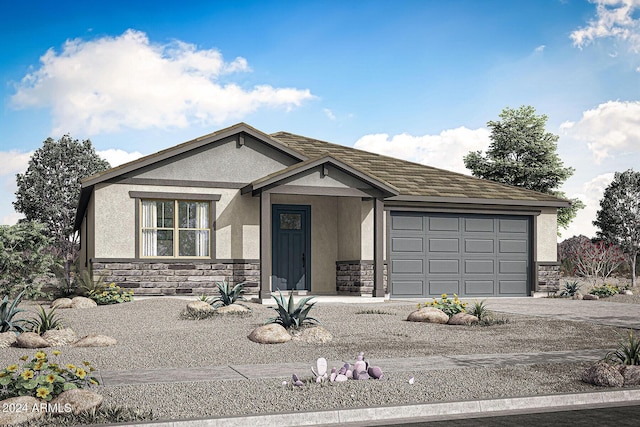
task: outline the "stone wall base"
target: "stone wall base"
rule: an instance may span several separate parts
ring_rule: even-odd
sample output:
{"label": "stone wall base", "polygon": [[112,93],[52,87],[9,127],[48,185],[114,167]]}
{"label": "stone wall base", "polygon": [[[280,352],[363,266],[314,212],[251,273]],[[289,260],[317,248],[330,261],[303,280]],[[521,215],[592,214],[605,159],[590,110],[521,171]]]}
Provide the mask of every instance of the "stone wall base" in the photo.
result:
{"label": "stone wall base", "polygon": [[[373,263],[365,261],[338,261],[336,264],[336,290],[339,295],[364,296],[372,296],[374,288],[374,267]],[[385,293],[387,293],[387,265],[385,262],[383,270],[383,284]]]}
{"label": "stone wall base", "polygon": [[225,281],[233,285],[245,282],[245,296],[258,295],[260,280],[260,262],[206,263],[171,262],[161,263],[137,262],[116,263],[102,262],[92,262],[94,278],[104,275],[106,283],[115,283],[119,286],[128,289],[133,289],[135,295],[206,295],[210,296],[218,293],[216,283]]}
{"label": "stone wall base", "polygon": [[559,290],[560,286],[560,265],[552,265],[538,264],[537,269],[538,279],[537,292],[555,292]]}

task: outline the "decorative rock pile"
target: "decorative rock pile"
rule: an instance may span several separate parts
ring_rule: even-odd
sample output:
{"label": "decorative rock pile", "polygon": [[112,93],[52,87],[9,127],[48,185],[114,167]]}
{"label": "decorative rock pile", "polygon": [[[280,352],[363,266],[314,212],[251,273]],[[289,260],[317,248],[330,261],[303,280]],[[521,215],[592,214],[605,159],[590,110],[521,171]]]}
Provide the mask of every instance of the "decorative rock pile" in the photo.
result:
{"label": "decorative rock pile", "polygon": [[[338,371],[334,366],[331,370],[330,375],[327,371],[327,362],[325,358],[318,358],[316,364],[316,369],[312,368],[311,371],[314,376],[316,384],[328,381],[332,383],[337,382],[344,382],[351,379],[356,380],[381,379],[383,375],[382,369],[377,366],[371,366],[364,359],[364,352],[359,352],[356,362],[352,365],[346,362]],[[304,386],[304,382],[294,373],[292,376],[292,385],[299,387]]]}
{"label": "decorative rock pile", "polygon": [[582,375],[582,381],[593,385],[610,387],[635,386],[640,385],[640,366],[636,365],[612,365],[603,361],[599,361],[584,371]]}
{"label": "decorative rock pile", "polygon": [[333,339],[332,334],[321,326],[309,326],[296,330],[289,331],[281,325],[276,323],[269,323],[256,328],[247,336],[251,341],[262,344],[275,344],[287,342],[292,340],[315,344],[327,343]]}
{"label": "decorative rock pile", "polygon": [[434,307],[423,307],[409,314],[406,321],[456,325],[470,325],[479,322],[479,319],[475,316],[462,312],[454,315],[450,317],[443,311]]}
{"label": "decorative rock pile", "polygon": [[66,309],[70,308],[75,309],[82,309],[93,308],[97,307],[97,303],[92,299],[80,296],[77,296],[72,299],[68,298],[60,298],[53,301],[50,306],[51,308],[62,309]]}
{"label": "decorative rock pile", "polygon": [[51,330],[47,331],[41,336],[33,332],[25,332],[17,335],[13,332],[0,333],[0,348],[14,347],[32,349],[51,347],[58,347],[70,345],[74,347],[100,347],[116,345],[118,341],[111,337],[103,335],[91,334],[83,337],[79,339],[75,332],[70,327],[57,330]]}
{"label": "decorative rock pile", "polygon": [[188,313],[197,316],[204,314],[211,314],[215,313],[220,314],[242,314],[250,312],[251,310],[243,305],[235,303],[231,304],[227,306],[223,306],[216,308],[210,304],[204,301],[198,300],[196,301],[192,301],[188,303],[186,308]]}

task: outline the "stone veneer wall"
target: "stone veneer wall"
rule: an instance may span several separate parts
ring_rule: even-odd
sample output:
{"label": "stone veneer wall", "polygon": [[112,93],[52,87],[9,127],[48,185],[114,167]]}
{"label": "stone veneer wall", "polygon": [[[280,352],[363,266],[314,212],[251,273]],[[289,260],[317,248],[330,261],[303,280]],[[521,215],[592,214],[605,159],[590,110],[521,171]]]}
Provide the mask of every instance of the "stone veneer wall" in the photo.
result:
{"label": "stone veneer wall", "polygon": [[138,261],[134,262],[92,262],[94,278],[104,274],[106,283],[113,282],[124,288],[133,289],[135,294],[140,295],[211,295],[217,292],[216,282],[226,281],[233,285],[238,283],[245,282],[245,296],[253,296],[259,294],[260,270],[260,263],[256,261],[213,263],[194,263],[166,262],[154,263]]}
{"label": "stone veneer wall", "polygon": [[[351,295],[360,296],[365,295],[372,296],[374,287],[374,264],[370,261],[338,261],[336,264],[336,289],[339,295]],[[383,285],[385,293],[387,293],[387,264],[385,263],[383,269]]]}
{"label": "stone veneer wall", "polygon": [[560,284],[560,265],[538,264],[537,268],[538,280],[538,285],[536,291],[541,292],[555,292],[559,290]]}

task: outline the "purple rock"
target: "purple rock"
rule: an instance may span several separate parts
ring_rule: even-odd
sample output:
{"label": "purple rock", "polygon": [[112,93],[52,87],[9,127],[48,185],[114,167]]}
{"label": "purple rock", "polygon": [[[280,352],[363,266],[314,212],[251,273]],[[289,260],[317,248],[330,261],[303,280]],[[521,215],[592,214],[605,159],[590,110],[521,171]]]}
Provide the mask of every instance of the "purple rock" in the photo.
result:
{"label": "purple rock", "polygon": [[334,382],[337,376],[336,370],[335,366],[333,369],[332,367],[330,378],[330,382]]}
{"label": "purple rock", "polygon": [[368,373],[371,378],[377,379],[381,379],[383,375],[383,373],[380,367],[376,366],[373,366],[368,368]]}
{"label": "purple rock", "polygon": [[298,380],[294,382],[294,385],[298,387],[301,387],[305,384],[302,381]]}
{"label": "purple rock", "polygon": [[361,351],[358,355],[356,360],[359,361],[363,361],[364,359],[364,353],[362,352]]}
{"label": "purple rock", "polygon": [[349,370],[347,370],[346,374],[345,374],[347,378],[353,378],[353,371]]}
{"label": "purple rock", "polygon": [[338,374],[335,379],[336,382],[343,382],[348,380],[349,379],[345,376],[347,375],[339,374]]}
{"label": "purple rock", "polygon": [[356,361],[353,367],[353,371],[354,373],[357,371],[365,371],[366,369],[366,364],[364,361],[360,360],[358,361]]}
{"label": "purple rock", "polygon": [[295,382],[299,381],[299,376],[298,378],[297,374],[294,373],[292,376],[292,380],[295,384]]}
{"label": "purple rock", "polygon": [[354,372],[354,379],[361,380],[368,380],[370,377],[368,373],[364,371],[362,371],[357,373],[357,379]]}

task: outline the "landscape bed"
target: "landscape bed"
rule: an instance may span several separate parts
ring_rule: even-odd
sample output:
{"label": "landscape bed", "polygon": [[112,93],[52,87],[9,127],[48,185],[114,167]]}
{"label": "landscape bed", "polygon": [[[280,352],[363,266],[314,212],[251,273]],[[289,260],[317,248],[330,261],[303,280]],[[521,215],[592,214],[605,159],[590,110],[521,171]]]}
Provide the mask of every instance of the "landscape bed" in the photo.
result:
{"label": "landscape bed", "polygon": [[[92,333],[104,334],[117,339],[118,345],[100,348],[60,347],[62,363],[87,360],[99,371],[192,368],[216,366],[299,362],[308,364],[310,370],[296,373],[304,379],[311,378],[311,368],[318,357],[353,362],[361,350],[367,359],[382,359],[446,355],[524,353],[569,350],[609,349],[615,347],[621,329],[587,323],[495,313],[509,322],[487,326],[458,326],[409,322],[404,320],[417,304],[393,302],[374,304],[317,304],[312,313],[334,337],[329,343],[314,344],[297,341],[268,345],[251,342],[246,336],[275,312],[268,306],[244,303],[253,309],[249,316],[215,316],[202,320],[185,320],[180,316],[188,300],[163,297],[80,310],[58,310],[65,324],[81,336]],[[580,381],[580,374],[589,363],[570,362],[552,365],[541,359],[539,364],[502,367],[451,369],[421,371],[380,365],[385,374],[382,380],[357,381],[342,383],[308,384],[300,388],[282,384],[291,380],[291,372],[283,372],[281,378],[241,380],[218,380],[204,375],[198,381],[111,386],[100,386],[95,390],[105,397],[104,406],[128,406],[151,411],[156,419],[175,419],[376,406],[600,390]],[[8,365],[31,350],[8,348],[0,352],[0,363]],[[414,376],[414,385],[407,381]],[[28,303],[23,308],[36,307]]]}

